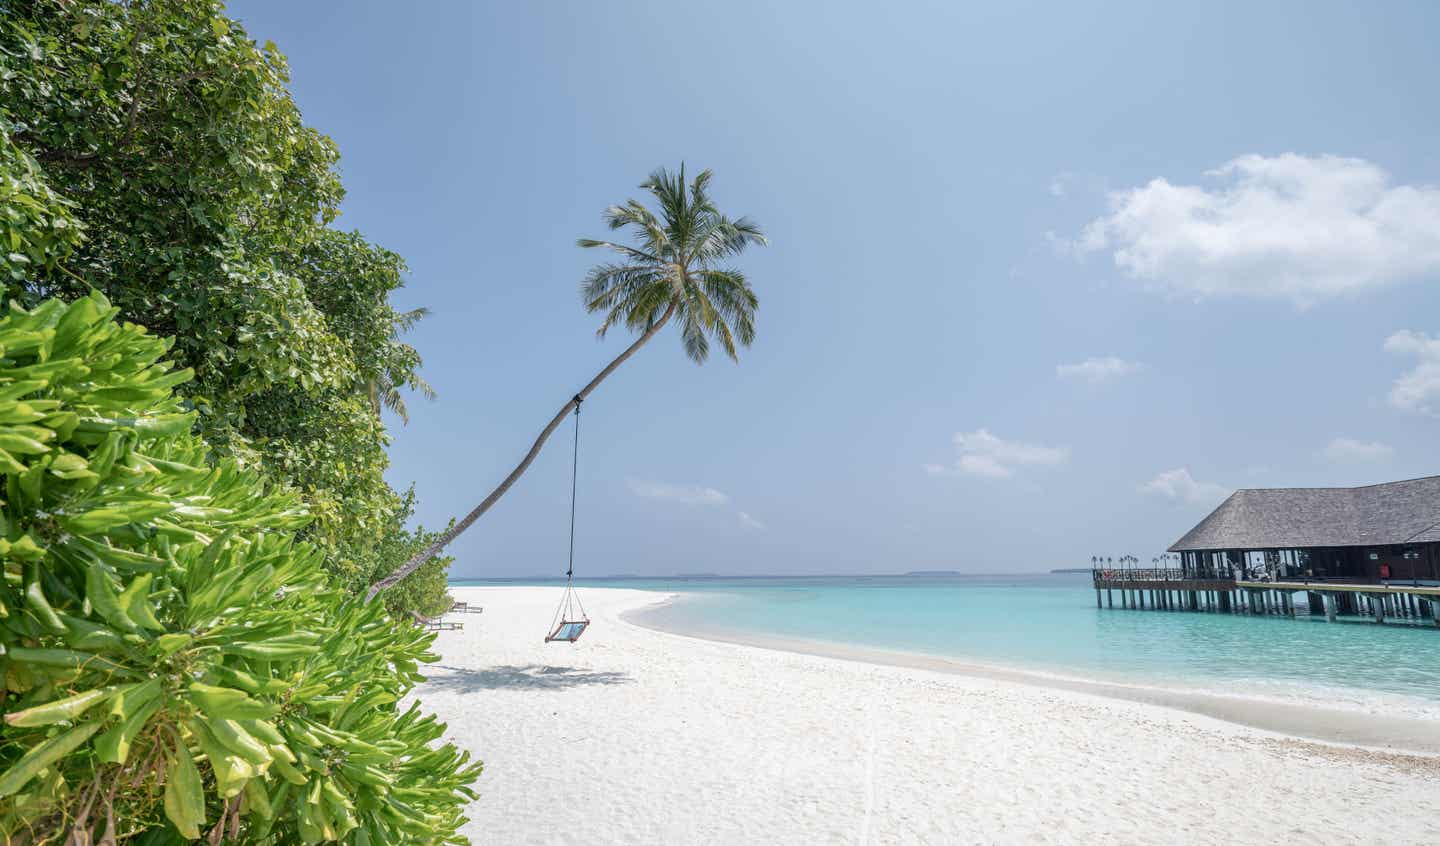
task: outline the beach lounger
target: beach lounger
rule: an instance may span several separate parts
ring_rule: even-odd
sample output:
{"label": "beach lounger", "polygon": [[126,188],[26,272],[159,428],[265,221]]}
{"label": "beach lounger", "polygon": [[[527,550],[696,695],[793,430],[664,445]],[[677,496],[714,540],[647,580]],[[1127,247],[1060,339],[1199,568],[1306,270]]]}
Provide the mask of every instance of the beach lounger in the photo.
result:
{"label": "beach lounger", "polygon": [[463,624],[458,622],[444,620],[443,615],[428,618],[412,611],[411,615],[414,620],[421,625],[428,631],[438,631],[463,630]]}

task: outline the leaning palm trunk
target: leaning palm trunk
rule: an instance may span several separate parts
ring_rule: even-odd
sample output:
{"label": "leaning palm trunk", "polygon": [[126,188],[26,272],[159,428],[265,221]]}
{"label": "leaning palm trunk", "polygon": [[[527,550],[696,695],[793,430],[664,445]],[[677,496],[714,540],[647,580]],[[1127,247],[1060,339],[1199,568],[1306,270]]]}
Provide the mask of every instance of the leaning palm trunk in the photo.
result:
{"label": "leaning palm trunk", "polygon": [[658,216],[635,199],[609,208],[604,215],[611,230],[630,229],[640,246],[580,239],[579,247],[609,249],[626,257],[623,263],[598,265],[590,270],[580,290],[588,311],[606,313],[597,334],[601,336],[618,324],[641,335],[565,405],[546,426],[518,466],[476,508],[398,570],[371,586],[366,601],[405,578],[442,550],[489,509],[523,475],[558,425],[607,377],[675,317],[686,354],[698,364],[706,359],[712,337],[733,360],[737,345],[748,346],[754,338],[754,314],[758,301],[743,273],[723,264],[752,244],[767,243],[755,222],[743,217],[733,221],[719,212],[708,196],[709,171],[701,172],[687,187],[683,165],[677,175],[659,169],[642,186],[656,198],[662,213]]}
{"label": "leaning palm trunk", "polygon": [[669,320],[676,310],[673,303],[654,324],[592,379],[582,390],[568,401],[541,432],[524,458],[498,486],[477,506],[440,536],[424,550],[413,557],[400,568],[371,586],[365,600],[370,601],[379,593],[399,583],[446,547],[498,501],[528,469],[554,431],[573,410],[582,402],[613,372],[654,336]]}

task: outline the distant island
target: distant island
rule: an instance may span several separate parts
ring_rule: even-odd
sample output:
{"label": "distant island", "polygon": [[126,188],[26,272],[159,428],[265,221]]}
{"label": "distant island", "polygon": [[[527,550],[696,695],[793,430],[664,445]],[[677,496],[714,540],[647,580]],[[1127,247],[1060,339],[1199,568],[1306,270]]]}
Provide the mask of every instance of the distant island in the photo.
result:
{"label": "distant island", "polygon": [[1085,568],[1067,568],[1053,569],[1048,572],[1054,574],[1066,574],[1087,573],[1091,572],[1091,568]]}
{"label": "distant island", "polygon": [[962,571],[954,570],[947,570],[941,569],[939,570],[919,570],[909,571],[904,574],[906,576],[924,576],[947,575],[963,575]]}
{"label": "distant island", "polygon": [[713,572],[695,572],[693,573],[679,573],[675,574],[674,578],[719,578],[721,575]]}

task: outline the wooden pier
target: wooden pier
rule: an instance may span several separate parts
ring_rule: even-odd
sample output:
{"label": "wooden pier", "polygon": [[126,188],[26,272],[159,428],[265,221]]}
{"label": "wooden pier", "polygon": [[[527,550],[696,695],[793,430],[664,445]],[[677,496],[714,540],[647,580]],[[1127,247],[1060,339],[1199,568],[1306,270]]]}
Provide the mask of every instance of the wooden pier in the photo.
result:
{"label": "wooden pier", "polygon": [[1343,616],[1368,618],[1376,622],[1428,623],[1440,629],[1440,585],[1312,581],[1250,581],[1225,578],[1197,578],[1181,569],[1096,569],[1091,572],[1098,608],[1116,608],[1117,593],[1121,609],[1199,611],[1253,615],[1323,617],[1332,622]]}
{"label": "wooden pier", "polygon": [[1145,569],[1134,555],[1091,558],[1097,607],[1114,607],[1118,592],[1121,608],[1206,611],[1237,614],[1322,617],[1332,622],[1342,616],[1440,627],[1440,475],[1358,487],[1240,489],[1236,491]]}

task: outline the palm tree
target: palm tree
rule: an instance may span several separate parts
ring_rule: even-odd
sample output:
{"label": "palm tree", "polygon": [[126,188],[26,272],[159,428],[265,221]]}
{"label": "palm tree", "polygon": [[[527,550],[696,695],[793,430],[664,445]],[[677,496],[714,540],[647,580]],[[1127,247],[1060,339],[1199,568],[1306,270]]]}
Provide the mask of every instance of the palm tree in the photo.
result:
{"label": "palm tree", "polygon": [[512,472],[475,508],[399,569],[370,587],[367,600],[405,578],[449,544],[499,500],[530,466],[556,427],[612,373],[673,319],[678,322],[686,355],[698,364],[707,359],[712,339],[720,344],[727,355],[737,360],[736,345],[749,346],[755,335],[754,317],[758,301],[744,274],[725,263],[753,244],[767,244],[758,226],[747,218],[729,219],[716,208],[708,193],[712,172],[703,170],[687,186],[683,163],[677,174],[659,168],[640,187],[654,196],[659,215],[635,199],[607,208],[604,217],[611,231],[629,230],[635,245],[581,238],[577,245],[586,248],[606,248],[619,254],[621,261],[597,265],[587,274],[580,288],[586,311],[605,314],[597,333],[602,339],[611,328],[622,324],[640,336],[559,409]]}
{"label": "palm tree", "polygon": [[[374,414],[379,417],[384,409],[388,409],[399,417],[403,425],[409,425],[408,409],[401,391],[401,387],[410,387],[432,402],[438,397],[433,387],[417,373],[423,364],[418,354],[411,350],[415,360],[408,379],[398,382],[393,373],[386,369],[370,380],[365,388]],[[407,311],[394,313],[391,332],[394,339],[413,328],[420,320],[430,315],[430,310],[425,306]]]}

